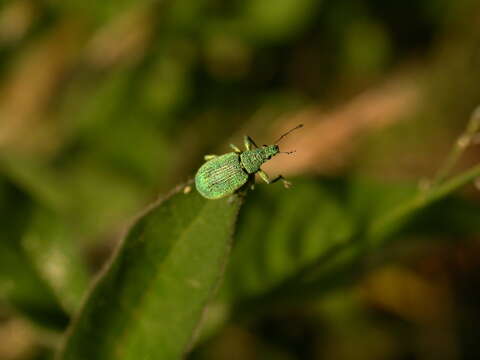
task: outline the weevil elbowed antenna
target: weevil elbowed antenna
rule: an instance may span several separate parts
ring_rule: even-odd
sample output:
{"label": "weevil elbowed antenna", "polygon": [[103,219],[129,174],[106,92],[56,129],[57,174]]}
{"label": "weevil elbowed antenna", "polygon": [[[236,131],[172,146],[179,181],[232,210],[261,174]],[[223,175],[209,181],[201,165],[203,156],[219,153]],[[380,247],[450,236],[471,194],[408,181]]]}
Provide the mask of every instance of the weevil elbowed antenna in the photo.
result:
{"label": "weevil elbowed antenna", "polygon": [[281,140],[287,136],[292,132],[298,129],[303,127],[303,124],[300,124],[283,134],[273,143],[277,145]]}

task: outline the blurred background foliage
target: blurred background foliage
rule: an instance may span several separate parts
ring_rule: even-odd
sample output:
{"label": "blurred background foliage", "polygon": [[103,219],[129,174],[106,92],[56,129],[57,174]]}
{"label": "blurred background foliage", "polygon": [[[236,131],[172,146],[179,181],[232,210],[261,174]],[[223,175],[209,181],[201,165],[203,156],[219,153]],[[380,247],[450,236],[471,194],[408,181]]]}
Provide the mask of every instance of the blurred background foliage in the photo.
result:
{"label": "blurred background foliage", "polygon": [[[89,282],[105,262],[129,222],[145,205],[177,184],[191,178],[206,154],[228,152],[228,142],[240,143],[244,133],[250,135],[259,143],[270,143],[283,131],[302,122],[306,126],[281,144],[287,149],[297,149],[296,155],[274,158],[265,168],[270,175],[282,174],[295,180],[295,187],[287,192],[279,186],[260,186],[249,196],[238,223],[237,243],[224,285],[208,312],[204,333],[191,355],[191,359],[474,359],[480,357],[478,338],[480,314],[479,269],[480,197],[473,186],[417,215],[388,245],[342,250],[342,246],[390,207],[412,196],[422,179],[431,179],[464,129],[471,111],[480,101],[480,7],[477,0],[363,1],[305,0],[192,0],[162,1],[1,0],[0,9],[0,360],[49,359],[60,340],[60,335],[79,306]],[[472,145],[456,165],[457,173],[479,162],[479,150]],[[302,280],[306,269],[314,274]]]}

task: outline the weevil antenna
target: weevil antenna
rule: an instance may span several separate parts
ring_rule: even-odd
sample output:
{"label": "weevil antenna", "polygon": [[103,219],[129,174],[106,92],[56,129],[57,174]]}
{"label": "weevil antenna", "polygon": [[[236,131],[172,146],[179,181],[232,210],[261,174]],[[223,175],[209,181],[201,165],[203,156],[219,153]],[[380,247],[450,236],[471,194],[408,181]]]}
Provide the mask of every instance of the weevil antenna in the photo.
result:
{"label": "weevil antenna", "polygon": [[299,125],[288,131],[279,137],[274,143],[274,144],[278,144],[283,138],[287,136],[292,132],[298,129],[303,127],[303,124],[299,124]]}
{"label": "weevil antenna", "polygon": [[295,151],[297,150],[294,150],[285,152],[280,152],[278,153],[284,154],[288,154],[289,155],[297,152]]}

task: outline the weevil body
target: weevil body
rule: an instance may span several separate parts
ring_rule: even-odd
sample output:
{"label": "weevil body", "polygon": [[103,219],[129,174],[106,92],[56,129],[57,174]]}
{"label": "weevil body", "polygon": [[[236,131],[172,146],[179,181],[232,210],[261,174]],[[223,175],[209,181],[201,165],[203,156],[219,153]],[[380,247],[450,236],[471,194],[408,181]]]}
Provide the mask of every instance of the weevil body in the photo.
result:
{"label": "weevil body", "polygon": [[[248,183],[253,183],[256,172],[267,184],[282,180],[287,188],[290,184],[280,175],[271,181],[266,173],[261,170],[261,165],[276,155],[281,153],[277,144],[259,147],[255,143],[250,137],[244,136],[245,151],[242,151],[233,144],[230,145],[234,151],[220,156],[210,155],[205,156],[206,163],[201,166],[195,177],[195,184],[198,191],[201,195],[208,199],[219,199],[234,193]],[[300,125],[281,136],[279,140],[295,129],[299,128],[303,125]]]}

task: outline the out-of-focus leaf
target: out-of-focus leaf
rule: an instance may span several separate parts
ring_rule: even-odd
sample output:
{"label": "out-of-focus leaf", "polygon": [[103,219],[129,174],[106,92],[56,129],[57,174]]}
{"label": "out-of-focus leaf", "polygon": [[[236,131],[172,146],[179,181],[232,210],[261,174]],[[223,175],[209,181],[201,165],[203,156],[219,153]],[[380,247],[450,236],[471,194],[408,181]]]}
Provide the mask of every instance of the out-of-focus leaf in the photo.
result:
{"label": "out-of-focus leaf", "polygon": [[57,11],[68,12],[74,12],[77,16],[90,17],[96,20],[99,25],[100,25],[109,21],[116,16],[133,8],[136,6],[149,3],[148,0],[137,1],[131,0],[112,1],[92,2],[86,2],[79,0],[64,1],[50,0],[49,2],[55,7]]}
{"label": "out-of-focus leaf", "polygon": [[56,180],[54,175],[45,167],[31,159],[9,155],[2,155],[0,158],[0,170],[14,183],[26,193],[35,201],[54,210],[59,211],[64,210],[67,205],[68,200],[68,196],[63,190],[60,183]]}
{"label": "out-of-focus leaf", "polygon": [[204,199],[194,191],[189,194],[178,193],[154,206],[135,223],[110,265],[93,289],[84,307],[71,328],[60,358],[69,360],[78,359],[126,359],[154,358],[159,359],[180,359],[191,345],[205,307],[219,283],[231,245],[232,233],[241,201],[238,197],[213,201]]}
{"label": "out-of-focus leaf", "polygon": [[[467,221],[454,221],[459,218],[453,214],[458,210],[451,206],[457,202],[454,198],[454,192],[470,182],[480,175],[480,166],[476,166],[436,187],[426,191],[411,191],[416,187],[401,185],[396,189],[392,184],[390,191],[386,186],[382,192],[380,186],[378,192],[372,199],[378,199],[378,205],[376,210],[372,212],[371,218],[364,219],[356,237],[321,266],[311,270],[307,276],[294,276],[290,284],[295,283],[298,288],[297,295],[302,293],[302,289],[306,291],[304,295],[326,291],[330,287],[334,287],[352,279],[364,269],[363,263],[366,257],[375,255],[382,249],[396,240],[409,235],[413,229],[416,233],[420,228],[421,223],[420,219],[431,219],[438,214],[443,214],[449,221],[442,225],[445,234],[460,233],[468,235],[479,232]],[[424,226],[422,235],[427,237],[438,234],[438,229]],[[396,205],[390,201],[394,198],[387,195],[396,193],[399,200]],[[458,204],[464,206],[463,202],[458,200]],[[361,190],[357,187],[356,192]]]}
{"label": "out-of-focus leaf", "polygon": [[239,220],[237,243],[229,270],[226,284],[228,293],[234,298],[255,296],[274,287],[299,270],[327,254],[337,246],[347,241],[352,237],[354,229],[352,220],[338,198],[331,192],[326,184],[318,181],[298,181],[290,192],[279,186],[259,186],[246,203]]}
{"label": "out-of-focus leaf", "polygon": [[389,182],[384,182],[370,179],[356,178],[351,178],[344,184],[345,188],[343,191],[347,193],[346,198],[347,205],[358,227],[362,229],[361,231],[366,231],[366,229],[373,220],[380,217],[400,204],[414,197],[418,190],[418,185],[408,182],[399,182],[395,183]]}
{"label": "out-of-focus leaf", "polygon": [[75,228],[77,232],[81,234],[83,244],[89,245],[93,241],[98,241],[97,236],[122,224],[127,216],[141,207],[144,202],[146,189],[137,186],[124,177],[114,173],[109,169],[102,168],[102,164],[94,161],[90,162],[86,160],[72,164],[67,173],[66,182],[72,195],[72,214],[74,214]]}
{"label": "out-of-focus leaf", "polygon": [[352,78],[359,77],[367,78],[380,72],[384,69],[390,60],[391,50],[389,40],[386,36],[386,32],[380,25],[373,22],[371,20],[367,22],[362,19],[350,23],[347,27],[343,47],[345,54],[342,58],[344,62],[344,71],[349,74]]}
{"label": "out-of-focus leaf", "polygon": [[[289,297],[300,298],[339,286],[363,269],[362,263],[367,255],[373,255],[381,248],[402,235],[421,229],[423,235],[433,235],[439,231],[432,224],[432,218],[439,220],[438,216],[445,220],[441,226],[445,234],[471,234],[479,232],[478,206],[452,197],[452,192],[474,178],[474,171],[442,186],[423,198],[412,184],[383,184],[356,179],[345,181],[297,181],[290,193],[278,187],[259,186],[254,195],[250,197],[241,214],[238,229],[238,242],[228,272],[222,300],[240,304],[240,310],[250,310],[258,304],[269,304],[276,298]],[[405,210],[400,213],[399,209],[411,209],[416,213],[414,217]],[[456,216],[457,212],[470,214],[467,218]],[[388,219],[393,214],[399,214],[399,218]],[[372,228],[383,232],[370,233]]]}
{"label": "out-of-focus leaf", "polygon": [[65,310],[72,312],[78,305],[87,285],[87,269],[82,260],[79,240],[71,221],[67,220],[71,204],[67,201],[72,199],[62,182],[58,181],[46,167],[23,158],[4,157],[2,159],[2,167],[10,182],[14,183],[22,193],[29,205],[29,216],[24,218],[24,222],[16,240],[15,246],[19,248],[32,269],[34,269],[53,290]]}
{"label": "out-of-focus leaf", "polygon": [[480,164],[449,180],[426,191],[419,191],[412,197],[380,215],[375,219],[373,219],[369,227],[366,235],[372,243],[383,243],[387,240],[407,227],[411,223],[413,216],[418,215],[426,210],[430,209],[432,205],[437,204],[442,200],[452,195],[453,193],[474,180],[480,176]]}
{"label": "out-of-focus leaf", "polygon": [[71,313],[78,309],[88,283],[86,265],[82,260],[82,254],[79,247],[80,241],[74,233],[74,229],[68,221],[52,211],[38,206],[33,212],[32,221],[23,237],[21,244],[30,260],[55,292],[64,309]]}
{"label": "out-of-focus leaf", "polygon": [[283,41],[285,38],[289,38],[296,35],[306,27],[313,17],[320,2],[313,0],[270,0],[258,1],[252,0],[245,2],[245,18],[244,18],[246,30],[249,36],[257,40],[269,42]]}
{"label": "out-of-focus leaf", "polygon": [[71,139],[57,165],[62,173],[73,197],[72,206],[77,218],[77,225],[85,235],[84,240],[98,240],[98,235],[110,232],[130,214],[141,206],[154,187],[158,187],[167,180],[163,174],[167,173],[168,150],[169,142],[153,123],[138,121],[139,117],[144,119],[146,115],[138,113],[138,101],[132,100],[132,88],[138,88],[135,69],[130,68],[121,69],[95,80],[88,76],[78,77],[65,96],[61,117],[64,122],[70,124]]}
{"label": "out-of-focus leaf", "polygon": [[73,135],[84,137],[89,139],[100,135],[101,130],[111,125],[110,121],[119,113],[119,108],[128,96],[128,89],[131,85],[134,71],[130,68],[110,72],[102,77],[92,79],[86,76],[76,78],[63,95],[64,99],[64,103],[62,109],[61,118],[68,119],[69,129]]}
{"label": "out-of-focus leaf", "polygon": [[[165,181],[164,177],[159,177],[169,163],[168,151],[169,139],[162,130],[168,126],[165,114],[159,108],[155,113],[148,103],[151,80],[154,76],[143,75],[141,71],[135,68],[128,68],[119,70],[95,81],[87,76],[77,79],[67,93],[61,114],[62,120],[71,124],[71,142],[65,152],[66,158],[70,153],[75,157],[66,163],[65,172],[80,172],[74,177],[93,176],[94,171],[88,169],[97,166],[113,176],[107,181],[114,181],[122,178],[140,186],[144,191],[146,186],[158,186],[159,182]],[[139,117],[145,121],[138,121]]]}
{"label": "out-of-focus leaf", "polygon": [[1,230],[0,249],[0,300],[4,301],[25,314],[33,320],[45,326],[62,329],[68,323],[68,316],[63,310],[51,288],[31,262],[21,243],[21,238],[31,219],[32,205],[31,199],[22,191],[5,179],[0,179],[0,186],[0,226]]}

